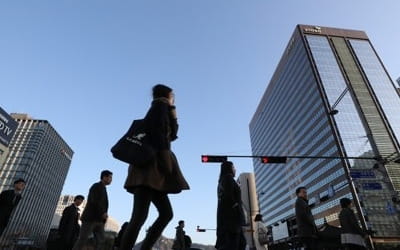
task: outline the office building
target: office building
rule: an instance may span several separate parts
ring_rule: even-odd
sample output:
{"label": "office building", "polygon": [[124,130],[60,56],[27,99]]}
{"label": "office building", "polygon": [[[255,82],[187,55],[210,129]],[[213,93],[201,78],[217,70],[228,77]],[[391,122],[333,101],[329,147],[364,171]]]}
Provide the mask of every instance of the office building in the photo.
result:
{"label": "office building", "polygon": [[9,154],[5,161],[0,173],[0,191],[13,188],[13,181],[19,178],[23,178],[26,182],[26,187],[22,194],[22,199],[15,209],[7,227],[0,241],[0,245],[4,247],[12,243],[14,239],[21,238],[28,239],[33,242],[35,246],[42,247],[45,243],[50,229],[51,223],[64,183],[72,159],[73,151],[47,120],[32,119],[26,114],[10,114],[19,123],[16,132],[9,145]]}
{"label": "office building", "polygon": [[[0,172],[4,162],[8,155],[9,151],[8,147],[12,138],[15,133],[18,124],[17,123],[7,112],[0,107]],[[2,185],[1,181],[0,183],[0,187]]]}
{"label": "office building", "polygon": [[118,233],[120,228],[120,224],[119,223],[116,219],[111,216],[109,216],[106,222],[105,227],[105,231],[107,232],[111,232]]}
{"label": "office building", "polygon": [[[289,41],[280,61],[250,123],[250,135],[253,155],[291,156],[312,157],[306,158],[289,158],[287,164],[262,164],[259,159],[254,159],[254,167],[257,191],[264,193],[259,199],[259,205],[266,224],[271,227],[286,221],[292,222],[294,217],[295,189],[300,186],[307,186],[309,201],[317,225],[322,225],[325,220],[332,225],[338,225],[339,199],[346,197],[352,199],[361,225],[365,228],[376,231],[372,240],[377,244],[398,244],[400,240],[400,226],[398,205],[395,201],[400,190],[400,166],[399,162],[400,134],[400,98],[395,86],[365,32],[361,31],[304,25],[298,25]],[[292,225],[289,231],[296,233],[296,226]]]}
{"label": "office building", "polygon": [[0,144],[0,170],[5,160],[7,155],[8,155],[8,148],[2,144]]}

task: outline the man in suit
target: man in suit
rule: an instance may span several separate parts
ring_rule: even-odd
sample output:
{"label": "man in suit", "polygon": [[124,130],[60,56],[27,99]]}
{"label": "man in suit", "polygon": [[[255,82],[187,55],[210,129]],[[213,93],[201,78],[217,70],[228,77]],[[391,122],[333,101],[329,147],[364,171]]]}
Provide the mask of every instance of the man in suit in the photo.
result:
{"label": "man in suit", "polygon": [[308,199],[306,187],[300,187],[296,189],[296,193],[297,199],[295,203],[295,207],[296,219],[298,227],[298,235],[306,250],[313,250],[317,248],[317,228],[310,208],[308,204]]}
{"label": "man in suit", "polygon": [[104,234],[104,228],[106,221],[108,217],[108,199],[106,186],[112,183],[112,172],[108,170],[101,171],[100,181],[92,185],[89,191],[87,203],[81,217],[82,225],[78,239],[74,246],[73,250],[82,250],[90,234],[93,233],[95,237],[96,245],[96,249],[99,250],[104,248],[105,235]]}
{"label": "man in suit", "polygon": [[64,209],[59,225],[60,244],[60,248],[64,250],[70,250],[73,248],[74,244],[79,236],[80,226],[78,222],[80,214],[79,213],[79,207],[82,203],[85,197],[81,195],[77,195],[74,199],[74,202],[69,206]]}
{"label": "man in suit", "polygon": [[25,183],[26,184],[24,180],[20,178],[21,179],[17,179],[14,183],[14,189],[3,191],[0,195],[0,236],[1,236],[6,227],[11,216],[12,212],[14,209],[18,204],[21,199],[21,193],[25,187]]}

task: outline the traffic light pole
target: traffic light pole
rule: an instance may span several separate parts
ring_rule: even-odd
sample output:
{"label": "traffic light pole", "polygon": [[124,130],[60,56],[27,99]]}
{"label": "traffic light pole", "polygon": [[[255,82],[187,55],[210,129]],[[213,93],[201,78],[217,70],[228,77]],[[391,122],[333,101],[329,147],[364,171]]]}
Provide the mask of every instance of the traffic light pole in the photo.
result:
{"label": "traffic light pole", "polygon": [[252,247],[254,250],[255,246],[254,238],[253,225],[253,221],[252,210],[250,194],[249,185],[249,181],[247,177],[246,179],[247,189],[247,193],[249,204],[249,211],[250,227],[251,239],[252,243]]}
{"label": "traffic light pole", "polygon": [[206,232],[208,230],[216,231],[216,229],[202,228],[199,227],[201,226],[197,226],[196,231],[199,232]]}
{"label": "traffic light pole", "polygon": [[381,157],[350,157],[330,156],[306,156],[308,155],[302,156],[267,156],[243,155],[213,155],[213,157],[230,158],[261,158],[265,157],[274,158],[281,158],[296,159],[294,158],[303,159],[343,159],[341,160],[348,159],[356,159],[371,160],[375,160],[379,162],[382,161]]}

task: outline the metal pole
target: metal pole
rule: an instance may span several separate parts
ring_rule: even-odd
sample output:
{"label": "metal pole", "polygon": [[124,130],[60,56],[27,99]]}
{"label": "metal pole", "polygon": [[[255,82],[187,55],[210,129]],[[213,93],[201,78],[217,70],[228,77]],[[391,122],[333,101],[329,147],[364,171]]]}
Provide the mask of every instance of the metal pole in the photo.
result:
{"label": "metal pole", "polygon": [[249,186],[249,182],[248,178],[246,178],[247,190],[248,197],[249,209],[250,224],[251,232],[250,230],[251,234],[251,239],[253,249],[255,247],[253,227],[252,210],[250,195]]}
{"label": "metal pole", "polygon": [[[379,161],[381,160],[380,157],[351,157],[345,156],[347,157],[335,156],[274,156],[268,155],[268,157],[284,157],[289,158],[308,159],[343,159],[341,160],[348,159],[354,159],[373,160]],[[265,156],[243,155],[225,155],[223,156],[234,158],[258,158],[267,157],[264,155]]]}

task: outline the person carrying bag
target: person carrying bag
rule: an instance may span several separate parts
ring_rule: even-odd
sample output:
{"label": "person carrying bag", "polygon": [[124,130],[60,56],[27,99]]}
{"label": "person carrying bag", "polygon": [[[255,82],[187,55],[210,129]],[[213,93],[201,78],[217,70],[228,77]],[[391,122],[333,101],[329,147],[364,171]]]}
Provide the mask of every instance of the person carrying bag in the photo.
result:
{"label": "person carrying bag", "polygon": [[265,250],[267,248],[264,246],[268,244],[268,231],[263,222],[261,214],[257,214],[254,219],[254,220],[256,224],[257,231],[256,232],[257,241],[256,244],[256,248],[259,249]]}
{"label": "person carrying bag", "polygon": [[367,249],[365,239],[367,235],[359,225],[355,215],[351,207],[352,201],[348,198],[340,198],[340,204],[342,208],[341,212],[339,214],[339,219],[341,226],[342,231],[341,236],[341,242],[345,249],[357,250],[362,250]]}
{"label": "person carrying bag", "polygon": [[150,145],[149,140],[149,135],[146,128],[146,123],[144,119],[140,119],[138,120],[134,120],[132,124],[128,130],[118,141],[111,149],[113,157],[128,164],[132,164],[140,166],[144,165],[149,162],[155,158],[155,152],[154,148]]}
{"label": "person carrying bag", "polygon": [[166,227],[172,218],[173,213],[168,194],[175,193],[179,193],[183,190],[190,189],[181,171],[175,155],[171,150],[171,142],[177,139],[178,126],[176,113],[176,109],[174,103],[174,93],[170,87],[159,84],[153,87],[153,100],[151,106],[144,119],[145,128],[144,130],[146,141],[154,151],[154,156],[148,161],[144,163],[133,163],[129,165],[128,174],[124,186],[127,191],[133,194],[133,209],[130,221],[124,234],[121,241],[120,250],[131,250],[135,244],[140,230],[146,219],[149,211],[150,204],[153,203],[159,212],[159,216],[148,230],[145,239],[143,240],[141,249],[151,249]]}

